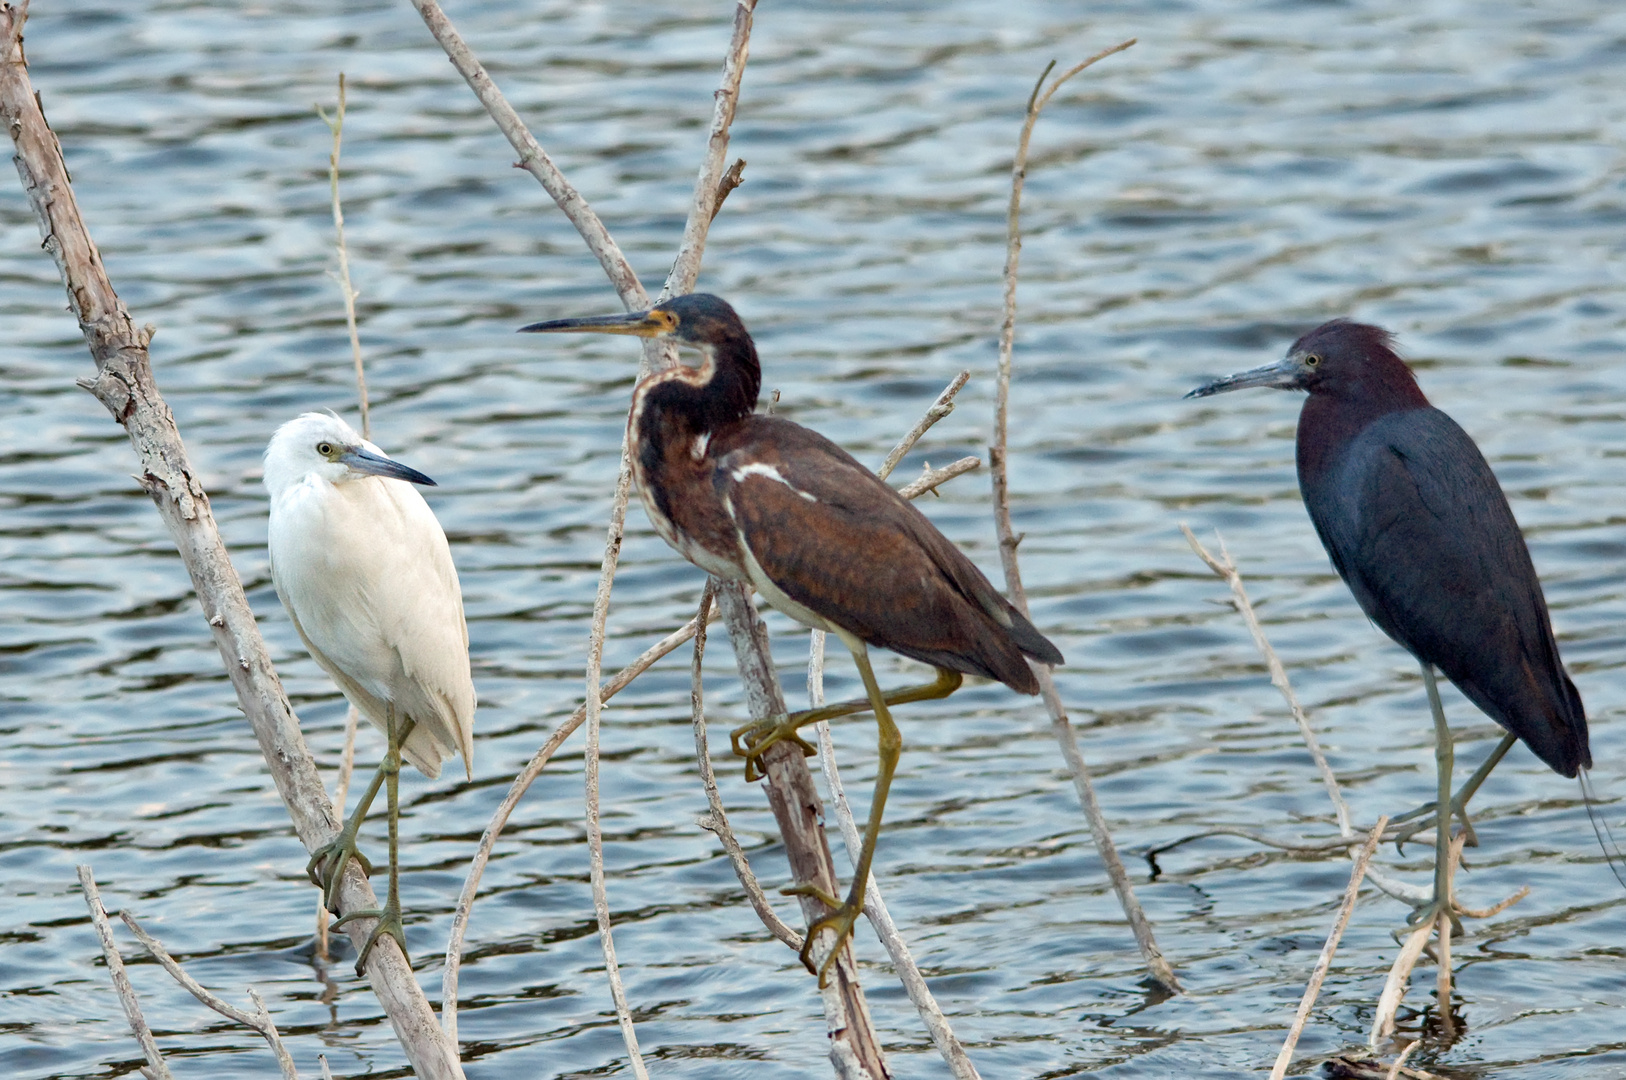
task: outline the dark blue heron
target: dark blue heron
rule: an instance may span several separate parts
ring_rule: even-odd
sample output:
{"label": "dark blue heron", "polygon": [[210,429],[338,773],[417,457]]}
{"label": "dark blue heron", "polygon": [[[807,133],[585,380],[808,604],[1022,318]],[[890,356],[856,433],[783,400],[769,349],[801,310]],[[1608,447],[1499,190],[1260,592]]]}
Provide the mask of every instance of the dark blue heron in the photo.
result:
{"label": "dark blue heron", "polygon": [[[887,706],[947,696],[961,685],[961,672],[994,679],[1028,695],[1040,690],[1026,657],[1051,665],[1063,662],[1058,651],[920,511],[834,443],[786,419],[755,414],[762,374],[753,341],[733,308],[717,296],[689,293],[640,312],[537,323],[521,328],[528,332],[588,332],[671,338],[700,350],[699,367],[678,366],[646,376],[634,389],[628,432],[633,471],[646,512],[662,537],[690,561],[712,574],[750,584],[773,606],[804,625],[834,634],[850,649],[865,686],[867,698],[746,725],[733,732],[733,751],[746,759],[746,780],[758,779],[760,755],[773,743],[790,739],[813,753],[796,729],[815,721],[873,709],[880,730],[878,774],[851,890],[845,903],[803,887],[834,910],[810,926],[800,957],[822,984],[859,914],[901,739]],[[937,667],[935,682],[882,694],[866,654],[868,644],[891,650]],[[833,928],[836,940],[824,963],[814,970],[810,951],[819,929]]]}
{"label": "dark blue heron", "polygon": [[[1465,803],[1515,740],[1521,740],[1552,769],[1571,779],[1591,766],[1586,719],[1580,697],[1562,665],[1539,580],[1507,500],[1482,454],[1462,428],[1426,400],[1411,371],[1394,351],[1392,335],[1376,326],[1336,319],[1306,333],[1278,363],[1226,377],[1187,394],[1192,398],[1257,386],[1308,391],[1297,430],[1297,469],[1303,501],[1332,562],[1369,619],[1419,660],[1436,729],[1437,782],[1435,899],[1412,915],[1414,925],[1452,908],[1445,884],[1452,813],[1467,823]],[[1453,800],[1451,795],[1452,743],[1435,681],[1436,668],[1509,734]]]}

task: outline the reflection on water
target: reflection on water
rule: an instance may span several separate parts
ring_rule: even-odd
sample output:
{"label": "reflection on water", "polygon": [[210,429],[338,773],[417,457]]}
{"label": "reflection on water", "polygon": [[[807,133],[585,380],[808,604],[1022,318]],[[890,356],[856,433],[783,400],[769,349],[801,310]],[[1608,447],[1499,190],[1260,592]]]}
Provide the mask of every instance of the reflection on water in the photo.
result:
{"label": "reflection on water", "polygon": [[[1133,34],[1141,40],[1057,97],[1034,140],[1012,418],[1016,515],[1037,622],[1071,660],[1058,675],[1120,842],[1131,853],[1216,823],[1289,837],[1329,832],[1328,804],[1244,630],[1176,529],[1223,530],[1361,821],[1418,804],[1432,789],[1427,709],[1412,661],[1369,626],[1331,571],[1299,505],[1290,457],[1296,403],[1284,394],[1180,402],[1201,377],[1265,362],[1307,325],[1345,313],[1395,328],[1429,395],[1481,442],[1530,537],[1565,654],[1590,710],[1599,789],[1622,795],[1626,539],[1619,497],[1625,398],[1620,66],[1626,55],[1626,8],[1596,0],[1565,6],[1395,4],[996,5],[763,6],[732,146],[750,165],[713,231],[702,286],[730,297],[753,329],[782,411],[875,462],[960,367],[976,379],[898,475],[983,450],[988,434],[1010,151],[1036,73]],[[35,5],[28,55],[113,279],[137,318],[160,326],[153,357],[315,751],[337,763],[343,701],[302,651],[268,584],[258,457],[274,426],[302,410],[353,402],[341,309],[331,281],[325,128],[309,107],[349,74],[346,205],[380,443],[429,473],[465,584],[480,704],[474,782],[404,780],[404,895],[410,939],[431,990],[464,862],[511,776],[574,704],[635,350],[624,342],[516,339],[522,321],[614,309],[603,275],[506,146],[406,5]],[[261,988],[310,1072],[320,1045],[340,1076],[402,1067],[375,1000],[344,963],[313,964],[304,863],[156,514],[131,481],[127,441],[72,380],[90,368],[21,192],[0,183],[0,673],[1,1072],[24,1078],[130,1075],[136,1056],[74,885],[74,863],[93,863],[109,906],[133,909],[208,986]],[[1189,996],[1151,998],[1041,712],[1034,702],[984,684],[900,716],[907,744],[876,863],[894,913],[985,1076],[1253,1074],[1273,1057],[1347,877],[1347,864],[1216,838],[1131,867]],[[647,674],[605,712],[604,827],[617,941],[643,1042],[661,1076],[802,1076],[826,1070],[813,983],[756,925],[698,812],[682,653]],[[1455,1076],[1618,1076],[1623,907],[1573,789],[1518,749],[1476,799],[1482,844],[1461,887],[1472,905],[1531,884],[1532,896],[1458,944],[1458,1042],[1424,1047],[1417,1063]],[[729,6],[489,2],[451,12],[536,131],[652,282],[663,276],[680,232],[728,27]],[[577,749],[549,767],[511,823],[474,912],[461,1021],[471,1078],[625,1070],[591,925]],[[702,581],[632,512],[605,662],[617,667],[692,613]],[[1359,907],[1300,1051],[1317,1056],[1363,1038],[1403,910],[1377,897]],[[182,1075],[276,1076],[274,1061],[244,1032],[223,1029],[150,964],[132,975]],[[859,945],[898,1076],[940,1075],[941,1066],[872,944]],[[987,570],[998,564],[983,479],[953,482],[927,512]],[[723,792],[768,885],[786,875],[762,797],[728,767]],[[1496,729],[1453,692],[1447,702],[1469,767],[1494,745]],[[727,648],[714,649],[706,686],[716,724],[743,714]],[[868,790],[874,729],[855,721],[837,730],[851,786]],[[771,615],[789,687],[805,636]],[[1433,1024],[1425,969],[1401,1035]],[[1381,858],[1421,881],[1428,851]],[[881,678],[902,683],[913,665],[881,655]],[[858,689],[839,661],[828,692]]]}

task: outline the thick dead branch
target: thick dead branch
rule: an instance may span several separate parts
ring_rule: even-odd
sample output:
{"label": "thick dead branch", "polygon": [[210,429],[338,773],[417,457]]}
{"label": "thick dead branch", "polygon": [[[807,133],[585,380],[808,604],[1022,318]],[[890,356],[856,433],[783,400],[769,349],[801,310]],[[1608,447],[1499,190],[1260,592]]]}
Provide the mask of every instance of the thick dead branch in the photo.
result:
{"label": "thick dead branch", "polygon": [[[81,382],[126,429],[141,466],[139,481],[151,496],[180,553],[229,676],[302,844],[311,852],[332,838],[338,827],[331,804],[269,656],[211,513],[210,505],[167,406],[152,376],[147,350],[151,329],[138,329],[117,296],[79,212],[57,140],[40,111],[20,50],[18,9],[0,3],[0,118],[15,146],[14,159],[48,250],[62,274],[72,310],[86,339],[98,374]],[[454,1049],[444,1039],[400,949],[384,942],[371,953],[367,967],[375,991],[420,1079],[449,1080],[463,1076]],[[358,866],[347,869],[341,893],[342,909],[378,908],[378,901]],[[373,920],[359,919],[346,928],[358,948],[372,928]]]}
{"label": "thick dead branch", "polygon": [[[1016,548],[1020,542],[1011,520],[1008,469],[1008,411],[1016,312],[1016,292],[1021,244],[1020,209],[1032,132],[1042,109],[1063,83],[1100,60],[1135,45],[1135,38],[1099,52],[1046,84],[1050,67],[1041,75],[1029,102],[1013,164],[1004,279],[1004,310],[1001,330],[993,444],[990,448],[994,509],[1002,565],[1010,600],[1026,615],[1030,610],[1020,574]],[[1181,989],[1173,970],[1158,947],[1149,922],[1137,898],[1099,806],[1087,766],[1078,747],[1076,736],[1047,665],[1033,665],[1052,726],[1071,774],[1095,844],[1152,979],[1173,993]]]}
{"label": "thick dead branch", "polygon": [[1292,1054],[1317,997],[1336,951],[1337,946],[1352,914],[1366,868],[1381,839],[1388,820],[1387,816],[1381,816],[1357,855],[1338,915],[1325,943],[1301,1001],[1288,1035],[1272,1069],[1269,1080],[1283,1080],[1292,1058]]}
{"label": "thick dead branch", "polygon": [[93,873],[89,865],[79,865],[77,871],[87,906],[100,941],[112,983],[119,997],[134,1034],[146,1057],[150,1074],[162,1080],[174,1080],[157,1046],[151,1031],[144,1018],[126,972],[95,882]]}

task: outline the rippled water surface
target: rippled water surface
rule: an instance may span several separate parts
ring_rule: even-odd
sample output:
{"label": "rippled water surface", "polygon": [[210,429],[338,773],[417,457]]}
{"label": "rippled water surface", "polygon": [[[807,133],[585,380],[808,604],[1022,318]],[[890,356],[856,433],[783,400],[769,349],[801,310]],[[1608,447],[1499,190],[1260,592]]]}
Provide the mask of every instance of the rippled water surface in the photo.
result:
{"label": "rippled water surface", "polygon": [[[1283,839],[1331,834],[1329,804],[1244,628],[1177,528],[1223,529],[1361,821],[1418,804],[1434,783],[1426,707],[1413,661],[1368,624],[1328,566],[1300,505],[1291,463],[1296,400],[1267,391],[1182,402],[1202,376],[1267,362],[1306,326],[1346,313],[1396,329],[1428,393],[1480,441],[1527,529],[1565,655],[1590,709],[1599,790],[1626,796],[1626,518],[1620,501],[1626,405],[1625,9],[1617,3],[988,3],[776,4],[760,8],[731,151],[750,164],[714,228],[700,284],[733,300],[755,333],[780,409],[875,463],[958,369],[975,374],[960,404],[899,470],[984,452],[989,435],[1010,151],[1036,73],[1132,35],[1141,41],[1058,95],[1035,137],[1012,409],[1015,512],[1036,621],[1069,657],[1058,679],[1149,915],[1190,993],[1167,1001],[1150,993],[1040,707],[993,685],[902,712],[906,748],[876,866],[893,910],[985,1077],[1249,1075],[1269,1066],[1332,917],[1349,864],[1214,838],[1162,856],[1160,877],[1135,853],[1211,824],[1258,828]],[[342,745],[343,700],[300,648],[268,582],[259,455],[274,426],[305,408],[354,409],[327,202],[328,131],[311,110],[349,73],[346,206],[380,444],[441,482],[430,495],[462,571],[479,698],[474,781],[403,779],[404,891],[412,950],[431,995],[463,866],[509,779],[579,698],[589,617],[636,351],[621,340],[515,338],[522,321],[617,309],[603,276],[403,2],[252,4],[35,2],[27,53],[112,278],[138,320],[158,325],[153,358],[313,748],[331,769]],[[92,369],[19,188],[0,186],[0,1074],[29,1078],[133,1075],[138,1058],[78,894],[73,865],[92,863],[108,904],[140,914],[202,981],[234,997],[259,986],[310,1075],[322,1050],[338,1075],[402,1075],[406,1066],[372,994],[344,960],[312,961],[314,889],[266,770],[122,432],[73,381]],[[655,1076],[782,1077],[828,1074],[814,983],[757,925],[700,813],[683,650],[644,677],[605,712],[604,821],[618,951]],[[1457,1039],[1440,1038],[1426,962],[1401,1017],[1422,1066],[1452,1077],[1613,1077],[1626,1073],[1626,897],[1603,863],[1576,790],[1519,748],[1476,800],[1482,844],[1461,889],[1478,906],[1528,884],[1532,895],[1458,944]],[[657,285],[675,252],[729,29],[729,3],[454,2],[449,11],[550,151]],[[523,802],[493,861],[471,924],[461,1027],[470,1078],[627,1074],[592,929],[577,736]],[[691,615],[703,582],[632,510],[606,661],[617,667]],[[1306,1063],[1364,1037],[1404,907],[1373,893],[1359,907],[1301,1046]],[[275,1077],[263,1044],[206,1012],[146,962],[133,978],[180,1076]],[[944,1073],[916,1017],[861,929],[870,1000],[900,1078]],[[926,512],[986,570],[997,572],[986,476],[956,480]],[[762,796],[728,765],[722,789],[767,885],[787,877]],[[719,727],[744,715],[725,642],[708,657],[707,700]],[[836,732],[851,787],[864,796],[874,763],[873,725],[851,721]],[[1468,765],[1490,750],[1497,730],[1452,690],[1446,700]],[[770,614],[786,685],[798,694],[806,634]],[[1423,881],[1430,852],[1384,853],[1389,872]],[[919,666],[882,655],[883,682],[917,678]],[[857,690],[845,659],[831,661],[831,694]]]}

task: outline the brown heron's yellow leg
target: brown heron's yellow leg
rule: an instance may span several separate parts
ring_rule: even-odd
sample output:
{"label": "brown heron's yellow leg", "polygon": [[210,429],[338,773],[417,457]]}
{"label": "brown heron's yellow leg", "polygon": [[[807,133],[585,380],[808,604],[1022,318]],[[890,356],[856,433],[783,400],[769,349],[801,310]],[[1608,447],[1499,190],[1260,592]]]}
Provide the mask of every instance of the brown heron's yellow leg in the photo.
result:
{"label": "brown heron's yellow leg", "polygon": [[[1475,771],[1451,800],[1453,814],[1461,820],[1466,837],[1466,846],[1477,847],[1477,839],[1467,815],[1466,808],[1467,804],[1494,768],[1518,740],[1516,735],[1508,732],[1484,762]],[[1432,801],[1397,817],[1392,822],[1399,823],[1421,818],[1416,824],[1398,833],[1394,841],[1399,851],[1417,832],[1431,825],[1431,819],[1424,816],[1436,810],[1437,803]]]}
{"label": "brown heron's yellow leg", "polygon": [[[746,780],[751,783],[763,776],[758,766],[760,755],[774,743],[789,739],[801,746],[805,755],[811,756],[816,749],[797,734],[799,728],[821,720],[828,720],[875,709],[874,697],[832,704],[791,714],[782,720],[769,719],[744,725],[731,731],[731,745],[734,754],[746,759]],[[957,671],[938,667],[936,677],[932,683],[903,688],[878,696],[886,707],[947,697],[963,684],[963,676]]]}
{"label": "brown heron's yellow leg", "polygon": [[1460,933],[1461,929],[1450,893],[1450,828],[1453,811],[1451,800],[1451,777],[1453,765],[1453,751],[1452,736],[1445,717],[1432,665],[1424,663],[1422,670],[1435,727],[1435,750],[1437,770],[1436,831],[1436,858],[1433,900],[1414,910],[1408,918],[1408,924],[1415,927],[1437,920],[1443,911],[1451,920],[1453,932]]}
{"label": "brown heron's yellow leg", "polygon": [[[335,929],[356,918],[374,917],[379,921],[363,943],[356,964],[357,975],[364,974],[366,960],[381,935],[394,937],[403,955],[409,959],[401,916],[398,888],[398,781],[401,764],[401,748],[416,723],[410,718],[396,725],[392,708],[387,715],[388,733],[388,749],[378,774],[385,779],[388,809],[389,873],[387,897],[383,908],[362,909],[346,913],[332,923]],[[376,778],[369,791],[376,792],[377,782]]]}
{"label": "brown heron's yellow leg", "polygon": [[[852,650],[871,701],[879,729],[878,748],[879,765],[869,815],[848,898],[833,911],[810,925],[800,955],[802,962],[818,976],[821,989],[826,985],[829,971],[839,955],[863,909],[863,901],[889,789],[901,751],[901,734],[891,717],[886,699],[881,693],[862,643]],[[815,968],[811,960],[811,951],[820,930],[829,929],[835,933],[835,939],[823,962]],[[787,892],[810,894],[828,903],[833,899],[810,887],[796,887]],[[936,696],[945,696],[951,689]]]}

